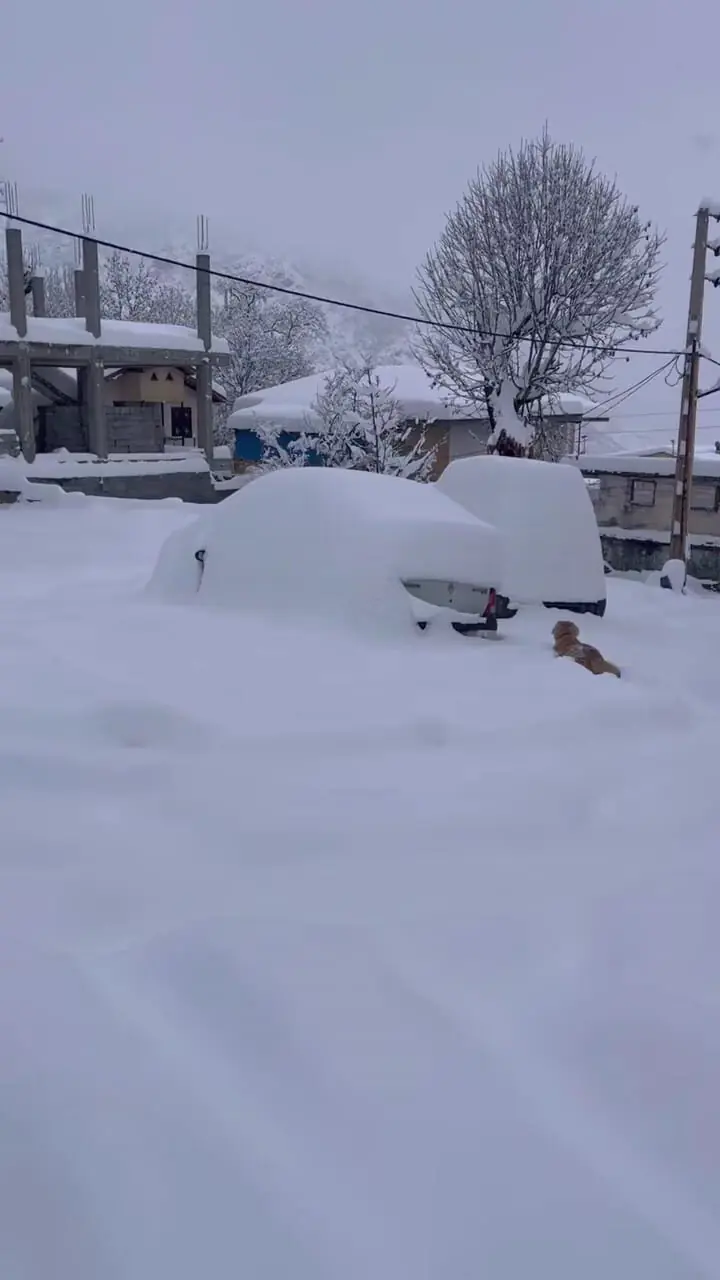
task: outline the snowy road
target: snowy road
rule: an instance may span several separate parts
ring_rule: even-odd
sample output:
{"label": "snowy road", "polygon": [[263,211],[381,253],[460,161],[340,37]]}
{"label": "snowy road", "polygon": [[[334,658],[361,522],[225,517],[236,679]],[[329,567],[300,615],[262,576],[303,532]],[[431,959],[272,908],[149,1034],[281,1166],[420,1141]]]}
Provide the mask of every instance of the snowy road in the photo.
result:
{"label": "snowy road", "polygon": [[139,594],[163,538],[192,512],[89,500],[51,510],[20,506],[0,512],[0,1272],[13,1280],[192,1280],[201,1276],[309,1280],[584,1279],[715,1280],[720,1256],[720,969],[717,793],[720,603],[612,581],[608,618],[583,624],[584,633],[627,671],[624,680],[596,679],[549,653],[550,614],[517,618],[500,644],[420,637],[382,648],[298,629],[281,633],[257,619],[161,605]]}

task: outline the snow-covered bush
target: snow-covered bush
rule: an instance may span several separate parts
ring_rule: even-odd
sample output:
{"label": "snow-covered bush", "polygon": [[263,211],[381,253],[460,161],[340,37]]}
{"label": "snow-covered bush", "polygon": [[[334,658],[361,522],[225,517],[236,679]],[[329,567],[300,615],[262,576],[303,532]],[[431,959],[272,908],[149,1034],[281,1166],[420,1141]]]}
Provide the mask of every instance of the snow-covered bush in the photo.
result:
{"label": "snow-covered bush", "polygon": [[425,423],[408,421],[401,405],[395,398],[393,385],[385,383],[370,360],[360,358],[347,361],[326,379],[313,404],[313,426],[289,441],[282,428],[259,427],[266,454],[265,469],[272,470],[279,467],[307,465],[311,461],[320,466],[373,472],[420,480],[429,478],[437,451],[427,443]]}

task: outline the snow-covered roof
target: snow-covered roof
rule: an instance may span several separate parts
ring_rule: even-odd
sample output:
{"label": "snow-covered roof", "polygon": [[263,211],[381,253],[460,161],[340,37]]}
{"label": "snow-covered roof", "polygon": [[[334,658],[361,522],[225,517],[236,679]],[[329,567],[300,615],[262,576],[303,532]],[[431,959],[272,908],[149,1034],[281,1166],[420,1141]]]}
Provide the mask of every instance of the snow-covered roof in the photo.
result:
{"label": "snow-covered roof", "polygon": [[[188,327],[130,321],[102,320],[102,335],[98,340],[86,330],[84,319],[74,318],[51,318],[28,316],[26,341],[66,346],[91,345],[177,351],[199,352],[203,351],[203,343],[194,330]],[[10,313],[0,312],[0,342],[20,342],[19,334],[10,321]],[[214,337],[212,348],[213,354],[228,354],[229,348],[226,340]]]}
{"label": "snow-covered roof", "polygon": [[[671,456],[624,454],[613,454],[606,456],[594,455],[590,457],[582,456],[579,460],[565,459],[568,463],[579,466],[585,474],[603,473],[616,474],[633,474],[663,477],[674,477],[676,467],[676,459]],[[720,478],[720,454],[696,454],[694,458],[693,475],[697,477]]]}
{"label": "snow-covered roof", "polygon": [[[596,455],[604,457],[616,454],[642,456],[673,451],[677,437],[677,420],[671,419],[667,429],[654,425],[645,428],[641,423],[636,427],[631,424],[626,427],[618,423],[614,430],[612,418],[606,428],[589,425],[583,429],[584,455],[590,458]],[[703,426],[701,422],[696,430],[695,455],[714,454],[715,442],[720,439],[720,426]],[[652,424],[654,419],[645,419]]]}
{"label": "snow-covered roof", "polygon": [[[319,424],[312,407],[333,372],[328,370],[244,395],[236,399],[228,424],[232,428],[251,429],[254,423],[310,429],[317,429]],[[431,378],[419,365],[412,364],[378,365],[374,370],[383,387],[391,391],[407,418],[469,420],[479,416],[469,408],[449,407],[447,394],[433,385]],[[595,406],[584,397],[569,393],[556,395],[544,408],[550,412],[575,415],[590,412]]]}
{"label": "snow-covered roof", "polygon": [[597,407],[593,401],[582,395],[568,392],[569,393],[557,393],[549,397],[544,398],[540,403],[544,414],[556,414],[572,416],[582,416],[594,412]]}
{"label": "snow-covered roof", "polygon": [[[235,401],[229,423],[231,428],[249,428],[256,422],[278,425],[291,424],[297,427],[317,428],[319,422],[313,410],[313,405],[334,371],[323,371],[308,376],[242,396]],[[418,365],[379,365],[374,371],[383,386],[390,390],[408,418],[466,417],[467,413],[459,414],[448,409],[442,392],[433,386],[429,377]]]}

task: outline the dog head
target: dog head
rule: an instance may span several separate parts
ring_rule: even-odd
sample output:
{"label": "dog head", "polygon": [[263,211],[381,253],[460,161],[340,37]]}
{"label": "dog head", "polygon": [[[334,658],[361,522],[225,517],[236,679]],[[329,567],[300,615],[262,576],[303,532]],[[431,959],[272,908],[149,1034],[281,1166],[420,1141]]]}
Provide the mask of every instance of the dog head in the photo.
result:
{"label": "dog head", "polygon": [[579,628],[573,621],[561,620],[555,624],[552,634],[556,642],[562,642],[575,641],[579,636]]}

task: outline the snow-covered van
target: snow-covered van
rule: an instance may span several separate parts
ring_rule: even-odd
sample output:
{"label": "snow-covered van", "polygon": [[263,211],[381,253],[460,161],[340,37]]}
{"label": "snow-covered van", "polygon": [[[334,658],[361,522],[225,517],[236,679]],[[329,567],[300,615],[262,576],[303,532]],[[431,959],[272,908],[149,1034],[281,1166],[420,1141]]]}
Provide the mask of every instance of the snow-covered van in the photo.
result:
{"label": "snow-covered van", "polygon": [[575,466],[491,455],[462,458],[451,462],[436,483],[443,492],[474,515],[496,527],[504,539],[504,570],[497,616],[512,616],[519,605],[531,604],[602,616],[606,607],[605,571],[601,543],[592,502],[580,470]]}

